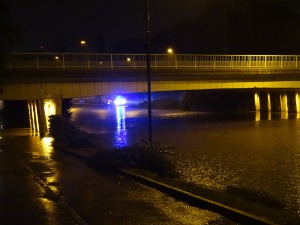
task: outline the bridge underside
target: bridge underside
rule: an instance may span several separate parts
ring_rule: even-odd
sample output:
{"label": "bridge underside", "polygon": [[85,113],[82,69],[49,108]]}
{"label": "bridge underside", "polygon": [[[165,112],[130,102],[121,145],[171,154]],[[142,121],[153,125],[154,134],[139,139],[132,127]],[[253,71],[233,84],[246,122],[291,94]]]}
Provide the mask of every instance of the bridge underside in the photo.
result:
{"label": "bridge underside", "polygon": [[[109,70],[107,71],[83,71],[85,72],[76,71],[8,71],[5,77],[0,98],[4,100],[20,100],[43,99],[49,98],[54,99],[84,97],[99,95],[147,92],[146,72],[143,70],[133,70],[125,71]],[[291,70],[281,71],[259,70],[241,71],[235,70],[230,72],[222,70],[209,71],[201,70],[151,70],[152,79],[151,84],[153,92],[164,91],[173,91],[221,89],[246,89],[289,89],[300,90],[300,76],[298,71],[289,71]]]}
{"label": "bridge underside", "polygon": [[[113,83],[71,83],[73,84],[59,83],[33,84],[8,84],[3,87],[1,98],[3,100],[21,100],[44,99],[58,99],[67,98],[86,97],[99,95],[118,94],[132,93],[143,92],[147,92],[147,84],[144,82],[115,82]],[[175,81],[169,82],[158,81],[160,82],[152,81],[152,92],[167,91],[175,91],[198,90],[208,90],[226,89],[228,90],[241,89],[250,90],[248,89],[287,90],[296,90],[300,89],[300,81],[260,82],[185,82]]]}
{"label": "bridge underside", "polygon": [[[61,113],[61,99],[68,98],[76,98],[102,95],[147,92],[147,87],[146,74],[145,70],[125,71],[86,71],[82,72],[78,71],[26,71],[9,71],[5,76],[0,94],[0,99],[5,100],[27,100],[30,119],[32,129],[41,133],[47,131],[48,124],[46,119],[49,115]],[[253,92],[255,108],[256,111],[268,111],[277,110],[283,112],[300,112],[300,76],[297,71],[279,71],[261,70],[241,71],[235,70],[230,72],[221,70],[208,71],[202,70],[183,70],[179,71],[165,70],[153,70],[151,73],[152,79],[151,84],[152,88],[152,92],[169,91],[208,90],[243,90]],[[288,96],[287,92],[292,93]],[[275,91],[276,93],[269,94]]]}

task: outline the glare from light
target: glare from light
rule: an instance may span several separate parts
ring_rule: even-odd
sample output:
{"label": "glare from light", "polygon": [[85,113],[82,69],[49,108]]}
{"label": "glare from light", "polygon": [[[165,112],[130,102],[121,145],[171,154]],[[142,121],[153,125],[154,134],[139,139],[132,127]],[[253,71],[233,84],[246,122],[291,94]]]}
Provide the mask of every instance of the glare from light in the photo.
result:
{"label": "glare from light", "polygon": [[55,138],[49,137],[43,137],[41,142],[42,146],[41,151],[42,155],[46,157],[51,157],[51,156],[53,152],[53,148],[52,143],[54,139]]}
{"label": "glare from light", "polygon": [[114,104],[117,106],[121,106],[126,104],[127,100],[126,102],[126,99],[121,96],[117,96],[115,100],[114,99]]}
{"label": "glare from light", "polygon": [[85,45],[86,43],[86,41],[85,40],[81,40],[80,43],[81,45]]}
{"label": "glare from light", "polygon": [[60,58],[57,56],[55,56],[55,59],[58,60]]}
{"label": "glare from light", "polygon": [[173,54],[174,52],[172,48],[168,48],[167,50],[168,54]]}
{"label": "glare from light", "polygon": [[129,58],[128,56],[127,61],[130,62],[131,60],[130,56]]}
{"label": "glare from light", "polygon": [[[44,109],[45,117],[48,118],[49,118],[49,116],[57,114],[56,113],[56,105],[54,101],[50,99],[46,99],[45,101],[44,99]],[[48,129],[50,125],[48,120],[47,118],[47,121],[46,125]]]}

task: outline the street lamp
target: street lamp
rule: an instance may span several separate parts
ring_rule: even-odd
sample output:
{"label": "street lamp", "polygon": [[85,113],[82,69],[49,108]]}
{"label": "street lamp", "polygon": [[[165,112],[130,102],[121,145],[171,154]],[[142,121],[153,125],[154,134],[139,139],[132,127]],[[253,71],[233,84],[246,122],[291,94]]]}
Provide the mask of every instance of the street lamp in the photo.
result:
{"label": "street lamp", "polygon": [[167,51],[168,54],[173,54],[174,52],[175,51],[171,48],[168,48]]}
{"label": "street lamp", "polygon": [[80,41],[80,50],[82,53],[86,53],[87,51],[87,44],[86,40],[82,39]]}
{"label": "street lamp", "polygon": [[147,52],[147,58],[146,56],[147,64],[147,78],[148,96],[148,138],[149,144],[153,145],[152,144],[152,108],[151,103],[152,105],[151,94],[151,67],[150,48],[150,21],[149,4],[149,0],[146,0],[146,34]]}
{"label": "street lamp", "polygon": [[80,43],[83,47],[86,43],[86,41],[85,40],[81,40]]}

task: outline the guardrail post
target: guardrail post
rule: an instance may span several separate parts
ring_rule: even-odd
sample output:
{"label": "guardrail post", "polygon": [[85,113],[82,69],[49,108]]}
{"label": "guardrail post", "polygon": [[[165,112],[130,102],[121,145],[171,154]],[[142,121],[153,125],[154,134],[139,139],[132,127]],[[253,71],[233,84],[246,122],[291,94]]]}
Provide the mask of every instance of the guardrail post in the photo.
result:
{"label": "guardrail post", "polygon": [[267,56],[264,56],[265,68],[267,67]]}
{"label": "guardrail post", "polygon": [[298,68],[298,56],[294,56],[296,57],[296,61],[295,59],[296,63],[296,68]]}
{"label": "guardrail post", "polygon": [[132,56],[133,60],[133,68],[135,69],[136,68],[135,61],[135,55]]}
{"label": "guardrail post", "polygon": [[196,69],[197,68],[196,55],[194,55],[194,68]]}
{"label": "guardrail post", "polygon": [[174,58],[175,62],[175,67],[177,70],[177,56],[175,54]]}
{"label": "guardrail post", "polygon": [[283,66],[283,59],[281,55],[280,60],[281,70]]}
{"label": "guardrail post", "polygon": [[251,56],[248,56],[248,67],[250,70],[251,66]]}
{"label": "guardrail post", "polygon": [[216,67],[216,63],[215,56],[213,56],[213,66],[214,70]]}

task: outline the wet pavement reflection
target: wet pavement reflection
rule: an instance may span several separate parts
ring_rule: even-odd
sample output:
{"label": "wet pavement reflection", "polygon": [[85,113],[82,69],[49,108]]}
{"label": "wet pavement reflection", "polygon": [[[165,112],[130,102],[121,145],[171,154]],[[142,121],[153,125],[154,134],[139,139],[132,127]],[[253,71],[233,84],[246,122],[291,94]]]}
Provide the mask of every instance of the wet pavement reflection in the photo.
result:
{"label": "wet pavement reflection", "polygon": [[[58,201],[55,196],[59,196],[88,225],[105,224],[175,224],[209,224],[230,225],[236,224],[215,213],[190,206],[174,199],[160,192],[114,174],[94,170],[81,161],[54,149],[51,144],[52,138],[42,138],[31,135],[29,130],[23,129],[5,130],[1,132],[0,175],[0,196],[1,200],[0,207],[1,214],[0,225],[21,224],[38,224],[65,225],[78,223]],[[36,181],[40,179],[47,186],[46,190]],[[55,195],[54,197],[47,192],[48,187]]]}
{"label": "wet pavement reflection", "polygon": [[[30,145],[30,139],[36,139],[36,137],[31,137],[29,130],[19,129],[14,129],[7,133],[4,131],[1,132],[0,153],[0,225],[7,225],[41,224],[50,225],[75,225],[76,223],[60,206],[57,202],[52,200],[47,194],[44,188],[41,187],[36,181],[35,177],[28,166],[37,159],[40,160],[40,154],[38,158],[36,153],[32,151],[35,147]],[[49,171],[49,169],[46,162],[42,170],[35,168],[39,172],[44,172]],[[43,160],[48,159],[48,156],[42,156]],[[46,149],[41,150],[45,151]]]}

